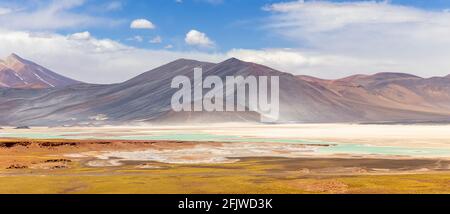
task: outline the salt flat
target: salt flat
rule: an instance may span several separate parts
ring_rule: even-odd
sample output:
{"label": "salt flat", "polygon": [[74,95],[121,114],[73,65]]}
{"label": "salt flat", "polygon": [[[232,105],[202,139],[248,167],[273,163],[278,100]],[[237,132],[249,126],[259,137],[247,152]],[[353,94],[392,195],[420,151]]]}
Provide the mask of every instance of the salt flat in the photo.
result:
{"label": "salt flat", "polygon": [[104,139],[127,140],[161,140],[205,142],[203,141],[254,143],[282,143],[335,145],[327,148],[320,148],[314,155],[348,154],[369,155],[405,156],[426,157],[430,156],[444,158],[450,158],[450,125],[413,124],[409,125],[381,125],[341,124],[279,124],[273,125],[230,123],[228,124],[212,124],[181,126],[163,126],[159,125],[151,126],[114,126],[92,127],[33,127],[29,129],[15,129],[10,127],[0,130],[0,137],[5,138],[57,139]]}
{"label": "salt flat", "polygon": [[450,189],[448,185],[450,157],[448,125],[372,125],[338,124],[265,125],[253,124],[211,124],[196,126],[151,126],[91,127],[32,127],[28,129],[16,129],[7,127],[0,130],[0,184],[14,184],[1,186],[0,193],[224,193],[448,193]]}
{"label": "salt flat", "polygon": [[92,127],[56,127],[52,128],[44,127],[32,127],[32,129],[16,129],[9,127],[0,130],[0,137],[31,137],[42,138],[49,137],[53,138],[57,137],[66,138],[120,138],[126,136],[130,139],[148,136],[169,135],[185,135],[205,134],[219,136],[231,136],[245,138],[282,139],[319,141],[345,143],[364,143],[381,146],[402,146],[420,148],[450,148],[450,125],[430,125],[426,124],[396,125],[376,125],[346,124],[291,124],[269,125],[235,123],[227,124],[212,124],[181,126],[162,126],[158,125],[140,126],[114,126]]}

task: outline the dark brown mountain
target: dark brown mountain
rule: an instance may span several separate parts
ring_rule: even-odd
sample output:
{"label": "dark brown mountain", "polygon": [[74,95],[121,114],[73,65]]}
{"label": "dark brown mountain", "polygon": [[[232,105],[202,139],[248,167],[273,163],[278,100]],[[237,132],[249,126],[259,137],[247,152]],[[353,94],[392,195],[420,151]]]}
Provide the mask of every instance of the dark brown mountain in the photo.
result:
{"label": "dark brown mountain", "polygon": [[[450,120],[450,82],[450,78],[444,77],[423,78],[409,74],[397,73],[380,73],[372,75],[357,75],[335,80],[326,80],[315,78],[302,76],[298,76],[298,78],[317,84],[332,91],[344,102],[351,103],[359,109],[363,110],[369,121],[376,121],[425,120]],[[379,112],[371,112],[375,110]]]}
{"label": "dark brown mountain", "polygon": [[178,90],[170,88],[171,80],[178,75],[186,75],[192,80],[194,67],[202,67],[204,76],[216,75],[224,80],[226,76],[280,76],[280,117],[278,122],[319,122],[323,123],[346,122],[450,122],[450,78],[446,77],[423,78],[407,74],[389,73],[381,73],[373,75],[358,75],[336,80],[327,80],[306,76],[296,76],[278,71],[269,67],[232,58],[217,64],[185,59],[180,59],[149,71],[122,83],[109,85],[78,84],[59,88],[35,89],[0,89],[0,125],[65,125],[165,123],[183,123],[246,122],[259,122],[261,112],[174,112],[171,108],[171,97]]}
{"label": "dark brown mountain", "polygon": [[45,88],[64,87],[66,86],[81,83],[71,79],[60,75],[45,68],[33,62],[24,59],[15,54],[12,54],[5,59],[7,60],[0,60],[0,87],[9,88],[21,88],[36,89]]}

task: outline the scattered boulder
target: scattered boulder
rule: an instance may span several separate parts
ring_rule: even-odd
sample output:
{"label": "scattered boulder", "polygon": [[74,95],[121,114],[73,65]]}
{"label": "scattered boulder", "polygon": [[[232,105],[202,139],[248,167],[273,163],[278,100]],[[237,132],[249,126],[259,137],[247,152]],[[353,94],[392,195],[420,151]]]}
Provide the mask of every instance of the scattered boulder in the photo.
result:
{"label": "scattered boulder", "polygon": [[30,127],[28,126],[19,126],[14,129],[30,129]]}
{"label": "scattered boulder", "polygon": [[72,162],[71,160],[67,159],[51,159],[43,161],[46,163],[58,163],[62,162],[64,163],[68,163]]}
{"label": "scattered boulder", "polygon": [[38,144],[40,145],[38,146],[43,147],[52,147],[69,146],[75,146],[78,144],[74,142],[43,142]]}
{"label": "scattered boulder", "polygon": [[5,169],[24,169],[28,168],[28,166],[19,164],[13,164],[8,167]]}
{"label": "scattered boulder", "polygon": [[67,166],[63,165],[54,165],[56,166],[51,166],[50,169],[62,169],[69,168]]}
{"label": "scattered boulder", "polygon": [[29,142],[0,142],[0,148],[11,148],[17,146],[22,146],[26,147],[32,144]]}

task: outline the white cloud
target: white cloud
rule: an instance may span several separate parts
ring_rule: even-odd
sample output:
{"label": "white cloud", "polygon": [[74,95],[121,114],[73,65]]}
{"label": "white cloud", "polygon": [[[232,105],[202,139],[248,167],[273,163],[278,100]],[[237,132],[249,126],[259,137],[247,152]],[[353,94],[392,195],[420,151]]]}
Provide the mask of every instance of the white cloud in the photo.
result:
{"label": "white cloud", "polygon": [[303,54],[294,50],[288,49],[273,49],[259,50],[237,49],[233,49],[227,53],[229,57],[233,57],[238,58],[245,61],[255,62],[256,63],[270,65],[278,68],[287,67],[285,68],[294,67],[312,66],[320,63],[319,57],[307,57]]}
{"label": "white cloud", "polygon": [[[323,1],[292,2],[272,4],[264,8],[272,14],[265,27],[276,35],[275,39],[289,40],[294,44],[290,49],[272,48],[258,50],[242,49],[234,49],[224,53],[209,54],[197,51],[187,52],[168,50],[174,47],[170,44],[165,46],[165,50],[150,50],[134,48],[113,40],[96,38],[86,31],[67,35],[50,33],[46,30],[70,27],[75,27],[100,23],[105,20],[86,15],[70,13],[70,9],[84,3],[80,0],[67,0],[65,1],[54,1],[52,5],[48,4],[37,10],[13,11],[0,16],[0,58],[14,52],[63,74],[84,81],[100,83],[120,82],[155,67],[179,58],[188,58],[216,62],[232,57],[263,64],[279,70],[297,74],[304,74],[327,78],[337,78],[358,73],[393,72],[405,72],[427,77],[447,75],[450,71],[450,13],[443,11],[428,11],[410,7],[394,5],[387,2],[347,2],[335,3]],[[214,42],[204,33],[192,30],[186,34],[185,42],[190,45],[200,47],[215,47]],[[25,18],[22,20],[9,20],[4,17]],[[44,18],[36,16],[44,13]],[[159,41],[155,36],[151,41]]]}
{"label": "white cloud", "polygon": [[383,63],[371,60],[331,54],[329,55],[322,53],[297,49],[264,49],[260,50],[242,49],[232,49],[226,53],[227,57],[234,57],[246,61],[265,65],[283,72],[287,72],[296,75],[310,75],[325,78],[340,78],[358,73],[366,73],[371,74],[382,71],[388,71],[388,69],[393,67],[391,62],[383,62]]}
{"label": "white cloud", "polygon": [[114,11],[121,10],[123,7],[123,3],[120,1],[111,1],[106,4],[104,9],[107,11]]}
{"label": "white cloud", "polygon": [[[329,77],[344,76],[344,74],[382,72],[401,72],[412,73],[422,76],[445,75],[450,72],[450,28],[450,14],[442,11],[429,11],[411,7],[394,5],[387,1],[379,2],[373,1],[355,2],[301,1],[296,1],[267,5],[264,9],[273,13],[268,22],[266,27],[277,35],[284,39],[292,42],[300,54],[313,53],[317,56],[326,56],[335,59],[346,59],[348,65],[333,61],[326,61],[315,65],[315,74],[320,76]],[[289,68],[300,73],[305,69],[313,70],[303,65]]]}
{"label": "white cloud", "polygon": [[87,40],[74,40],[67,36],[54,33],[43,33],[43,34],[12,30],[0,29],[0,58],[3,58],[13,52],[64,75],[83,81],[95,83],[106,83],[121,82],[151,69],[180,58],[186,58],[216,62],[226,59],[223,54],[210,54],[194,51],[185,51],[153,50],[134,48],[113,40],[107,39],[99,39],[92,36]]}
{"label": "white cloud", "polygon": [[188,45],[203,47],[212,47],[215,45],[213,41],[209,39],[205,33],[199,31],[192,29],[194,30],[191,30],[186,34],[185,41]]}
{"label": "white cloud", "polygon": [[137,20],[133,20],[130,25],[130,28],[135,29],[154,29],[155,27],[155,26],[151,21],[144,19],[135,19]]}
{"label": "white cloud", "polygon": [[129,41],[142,42],[144,40],[142,36],[140,36],[136,35],[138,36],[133,36],[133,37],[126,39]]}
{"label": "white cloud", "polygon": [[69,28],[95,26],[113,26],[119,23],[119,22],[108,18],[92,16],[88,14],[73,12],[73,10],[81,6],[85,3],[85,0],[64,0],[41,2],[39,4],[35,1],[30,0],[26,3],[15,6],[20,9],[13,10],[11,9],[5,14],[0,16],[0,25],[2,28],[26,30],[51,30]]}
{"label": "white cloud", "polygon": [[8,8],[0,7],[0,16],[3,15],[5,15],[11,13],[13,10],[10,8]]}
{"label": "white cloud", "polygon": [[91,39],[91,36],[90,32],[87,31],[83,32],[76,33],[69,35],[69,37],[67,38],[74,40],[87,40]]}
{"label": "white cloud", "polygon": [[153,38],[148,41],[153,44],[157,44],[162,43],[162,37],[161,36],[157,36]]}

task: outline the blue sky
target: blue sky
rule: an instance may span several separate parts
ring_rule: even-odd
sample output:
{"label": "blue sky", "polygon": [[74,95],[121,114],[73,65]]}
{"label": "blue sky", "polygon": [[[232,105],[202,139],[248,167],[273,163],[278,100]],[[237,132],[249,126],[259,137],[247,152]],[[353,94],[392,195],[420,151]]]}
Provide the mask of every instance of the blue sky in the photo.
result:
{"label": "blue sky", "polygon": [[[211,2],[204,0],[185,0],[181,3],[178,3],[174,0],[154,0],[150,1],[138,0],[132,1],[120,1],[121,8],[114,11],[104,12],[105,16],[124,21],[113,27],[88,27],[76,29],[68,29],[61,32],[66,33],[88,30],[95,36],[111,38],[122,41],[130,45],[148,48],[162,48],[169,44],[173,45],[175,49],[183,49],[194,48],[184,45],[185,34],[190,30],[195,29],[204,32],[216,43],[216,47],[212,51],[227,50],[233,48],[258,48],[268,46],[281,46],[286,45],[281,42],[275,42],[271,39],[272,35],[266,34],[261,24],[262,20],[270,13],[262,10],[263,6],[275,2],[272,0],[261,1],[263,0],[234,0],[219,2]],[[133,19],[144,18],[155,24],[157,28],[150,30],[133,30],[129,29],[129,24]],[[131,41],[126,40],[135,36],[140,36],[147,41],[157,36],[161,37],[163,41],[161,44],[153,44],[146,42]],[[94,7],[100,5],[107,5],[109,1],[104,1],[99,0],[90,2],[76,10],[83,11],[89,11],[89,7]]]}
{"label": "blue sky", "polygon": [[329,78],[338,78],[358,73],[397,72],[410,73],[425,77],[446,75],[450,73],[450,0],[401,0],[379,1],[349,0],[300,1],[294,0],[98,0],[0,0],[0,59],[12,52],[33,60],[65,75],[85,81],[102,83],[119,82],[150,69],[181,57],[216,62],[232,57],[263,64],[285,72]]}
{"label": "blue sky", "polygon": [[[65,34],[83,31],[88,31],[96,37],[105,38],[111,38],[133,46],[156,49],[171,45],[176,49],[186,50],[193,47],[186,46],[184,41],[185,33],[192,29],[196,29],[207,34],[216,44],[215,49],[208,51],[223,51],[235,48],[244,48],[291,47],[296,44],[281,40],[274,40],[274,35],[264,28],[263,23],[272,13],[262,10],[264,6],[279,2],[287,1],[266,0],[184,0],[179,3],[175,0],[118,0],[114,1],[108,0],[91,0],[73,10],[82,13],[94,13],[117,20],[119,24],[112,26],[77,27],[72,29],[63,29],[57,31]],[[404,5],[431,10],[442,10],[450,8],[450,0],[391,0],[392,4]],[[154,30],[133,30],[129,28],[129,24],[133,19],[143,18],[149,20],[157,26]],[[158,35],[162,38],[162,43],[156,44],[147,42]],[[143,43],[130,39],[138,35],[144,39]],[[359,2],[361,1],[334,0],[333,2]],[[110,5],[118,5],[112,9],[105,9]]]}

